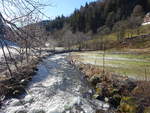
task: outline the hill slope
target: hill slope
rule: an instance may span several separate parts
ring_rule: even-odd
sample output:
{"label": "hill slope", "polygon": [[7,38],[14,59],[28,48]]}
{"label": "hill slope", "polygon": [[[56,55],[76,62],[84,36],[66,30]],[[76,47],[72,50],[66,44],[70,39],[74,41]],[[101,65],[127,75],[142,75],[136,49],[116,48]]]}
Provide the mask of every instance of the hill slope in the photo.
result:
{"label": "hill slope", "polygon": [[[86,42],[92,45],[86,45],[83,47],[88,49],[89,46],[93,46],[93,47],[99,43],[99,47],[96,46],[96,49],[101,49],[102,44],[98,41],[98,42],[95,40],[102,40],[104,37],[110,47],[114,42],[111,41],[115,39],[115,44],[118,43],[123,40],[130,35],[130,37],[147,34],[147,32],[140,33],[135,35],[135,31],[141,30],[141,23],[143,22],[143,18],[146,13],[150,11],[150,1],[148,0],[97,0],[97,1],[87,4],[87,3],[79,9],[77,9],[68,17],[60,16],[53,20],[48,21],[48,20],[40,22],[40,24],[44,27],[47,32],[48,39],[50,40],[52,39],[58,42],[58,46],[71,47],[76,44],[80,49],[85,42]],[[143,28],[147,30],[146,31],[150,28],[146,27],[148,28]],[[94,43],[89,43],[89,40],[93,42]]]}

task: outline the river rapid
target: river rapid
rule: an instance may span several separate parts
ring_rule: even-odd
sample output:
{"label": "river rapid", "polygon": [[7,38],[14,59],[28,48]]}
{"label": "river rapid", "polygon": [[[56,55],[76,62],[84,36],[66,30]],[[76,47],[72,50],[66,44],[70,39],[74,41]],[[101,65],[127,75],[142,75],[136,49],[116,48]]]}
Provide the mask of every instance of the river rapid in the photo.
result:
{"label": "river rapid", "polygon": [[92,98],[92,96],[94,92],[92,88],[85,79],[82,74],[82,73],[79,72],[77,68],[70,64],[66,57],[70,54],[58,54],[49,57],[41,62],[38,66],[38,71],[36,75],[34,76],[27,89],[27,94],[24,95],[19,98],[13,98],[5,101],[4,104],[0,110],[0,113],[95,113],[97,109],[98,110],[101,109],[106,110],[109,108],[109,104],[100,101]]}

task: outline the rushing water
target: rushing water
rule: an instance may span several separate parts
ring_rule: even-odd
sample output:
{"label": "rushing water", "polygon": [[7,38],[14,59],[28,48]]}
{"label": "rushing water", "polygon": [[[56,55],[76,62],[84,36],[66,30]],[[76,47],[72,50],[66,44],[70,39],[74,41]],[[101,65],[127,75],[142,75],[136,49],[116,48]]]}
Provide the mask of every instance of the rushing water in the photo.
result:
{"label": "rushing water", "polygon": [[97,109],[101,109],[106,110],[109,108],[109,105],[100,101],[91,98],[93,92],[91,87],[88,84],[79,71],[67,61],[66,56],[69,54],[63,54],[59,55],[55,55],[48,58],[43,61],[38,67],[39,70],[36,76],[35,75],[27,90],[27,94],[22,98],[20,99],[13,99],[15,98],[6,101],[2,107],[0,111],[0,113],[77,113],[95,113],[96,108]]}

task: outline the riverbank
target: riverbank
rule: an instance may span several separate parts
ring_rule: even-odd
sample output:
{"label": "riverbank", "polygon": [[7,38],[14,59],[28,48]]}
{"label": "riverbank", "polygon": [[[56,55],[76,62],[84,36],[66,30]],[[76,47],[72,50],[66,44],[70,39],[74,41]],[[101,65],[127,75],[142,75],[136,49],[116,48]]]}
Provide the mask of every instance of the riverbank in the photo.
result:
{"label": "riverbank", "polygon": [[[70,55],[68,53],[66,54],[59,54],[50,56],[43,60],[38,66],[38,70],[36,76],[33,77],[27,89],[28,93],[20,98],[13,98],[5,100],[5,101],[1,109],[0,108],[0,113],[83,113],[96,113],[96,110],[103,111],[108,110],[110,106],[109,105],[108,103],[103,102],[96,99],[92,98],[92,96],[94,92],[92,87],[91,86],[83,76],[83,72],[82,74],[75,66],[71,65],[68,61],[66,57]],[[101,112],[99,113],[103,113],[105,112]]]}
{"label": "riverbank", "polygon": [[93,98],[107,102],[114,108],[115,108],[115,113],[149,113],[150,111],[150,97],[149,95],[150,91],[150,87],[149,89],[150,83],[147,81],[131,79],[130,77],[125,76],[121,76],[117,74],[113,73],[107,71],[102,69],[102,67],[92,64],[85,64],[81,61],[83,61],[83,59],[80,59],[80,57],[76,55],[72,55],[70,58],[72,64],[76,65],[76,68],[77,66],[79,70],[85,74],[85,78],[91,83],[96,92],[93,96]]}
{"label": "riverbank", "polygon": [[[30,62],[26,63],[21,66],[19,66],[17,70],[12,70],[12,75],[13,76],[9,77],[6,76],[0,79],[0,106],[4,100],[10,98],[18,98],[21,94],[25,94],[26,92],[26,88],[28,84],[32,79],[32,78],[36,73],[38,71],[37,66],[42,60],[48,56],[49,56],[49,53],[46,53],[42,55],[37,57],[32,57],[34,58],[30,59]],[[4,74],[6,73],[1,73]]]}
{"label": "riverbank", "polygon": [[103,64],[104,62],[104,67],[107,71],[119,74],[119,75],[126,76],[139,80],[150,80],[150,54],[146,53],[133,52],[121,51],[113,51],[108,50],[104,52],[106,53],[104,54],[103,55],[103,51],[95,51],[81,52],[71,53],[74,55],[79,57],[80,62],[84,63],[85,64],[89,64],[97,66],[103,68]]}
{"label": "riverbank", "polygon": [[[18,70],[12,70],[12,75],[14,75],[10,77],[4,76],[5,77],[0,76],[0,107],[4,100],[12,98],[19,98],[22,94],[26,94],[27,93],[26,89],[28,88],[28,84],[31,82],[33,77],[37,74],[38,70],[38,65],[45,59],[50,56],[58,54],[66,53],[74,51],[75,50],[69,50],[71,51],[66,50],[58,50],[54,51],[50,50],[43,50],[41,55],[35,56],[37,57],[32,57],[28,63],[23,64],[23,66],[20,66],[19,65]],[[3,74],[5,74],[4,72]]]}
{"label": "riverbank", "polygon": [[[82,110],[87,112],[97,110],[97,113],[111,113],[107,111],[110,103],[112,109],[114,109],[115,113],[149,113],[150,99],[149,92],[150,94],[150,88],[149,90],[150,83],[145,81],[138,81],[130,78],[126,76],[120,76],[116,74],[108,72],[103,73],[103,70],[98,66],[86,64],[83,64],[80,60],[78,56],[71,56],[70,61],[75,67],[70,64],[66,59],[66,55],[60,54],[49,57],[39,64],[38,69],[37,76],[32,79],[33,75],[36,72],[37,68],[33,69],[32,65],[25,67],[28,69],[23,72],[28,76],[25,76],[26,79],[29,75],[31,77],[32,81],[32,84],[28,90],[29,93],[22,99],[11,99],[6,102],[6,109],[5,107],[1,110],[8,111],[3,113],[15,113],[19,111],[25,111],[25,113],[36,111],[45,111],[42,113],[48,113],[53,111],[57,111],[59,105],[59,111],[67,110],[71,111],[75,109],[76,110],[80,111]],[[14,92],[15,96],[21,95],[19,91],[27,92],[22,87]],[[89,81],[95,90],[95,94],[93,91],[91,94],[91,89],[85,79]],[[31,69],[32,74],[26,73]],[[26,81],[28,82],[31,81],[30,78]],[[19,82],[24,82],[22,78]],[[106,109],[103,111],[98,111],[101,109]],[[22,86],[25,84],[16,84]],[[81,74],[80,71],[86,75]],[[19,75],[18,79],[21,76]],[[94,112],[89,112],[92,113],[96,113]],[[14,82],[18,83],[18,81]],[[13,86],[13,84],[10,85]],[[13,94],[13,92],[10,93]]]}

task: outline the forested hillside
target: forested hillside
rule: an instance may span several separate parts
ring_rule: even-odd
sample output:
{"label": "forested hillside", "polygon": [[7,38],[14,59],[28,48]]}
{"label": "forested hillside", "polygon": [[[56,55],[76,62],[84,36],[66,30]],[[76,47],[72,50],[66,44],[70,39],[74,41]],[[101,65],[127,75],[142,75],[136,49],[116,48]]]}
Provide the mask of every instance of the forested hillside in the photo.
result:
{"label": "forested hillside", "polygon": [[73,14],[69,17],[63,17],[65,16],[58,17],[54,20],[49,22],[46,27],[47,27],[47,30],[57,29],[61,29],[64,25],[66,23],[70,24],[70,27],[71,25],[73,31],[77,31],[78,30],[84,32],[88,32],[89,30],[93,30],[91,31],[96,32],[98,28],[99,28],[104,25],[109,26],[107,27],[112,28],[114,24],[115,23],[119,21],[128,19],[131,15],[136,16],[134,17],[141,16],[150,10],[150,1],[148,0],[98,0],[97,2],[93,2],[84,6],[83,7],[82,5],[80,9],[76,9]]}
{"label": "forested hillside", "polygon": [[[99,1],[89,3],[88,5],[86,2],[85,6],[81,6],[81,8],[80,9],[76,9],[69,17],[60,16],[53,20],[49,21],[45,21],[41,22],[49,33],[53,33],[51,34],[53,38],[60,41],[61,39],[61,44],[59,43],[61,45],[71,42],[73,42],[71,40],[75,40],[73,44],[79,43],[77,42],[83,42],[80,40],[89,40],[93,39],[95,34],[97,34],[100,36],[107,34],[114,33],[118,32],[117,33],[118,37],[116,38],[120,39],[124,37],[125,31],[127,29],[136,29],[140,26],[143,21],[143,18],[146,13],[150,11],[150,0],[97,0]],[[67,37],[66,39],[66,35],[70,35],[70,37],[69,38]],[[68,38],[70,41],[68,42],[64,41],[64,40],[68,40]],[[73,43],[69,44],[72,45],[72,44]],[[84,37],[89,37],[87,38]]]}

